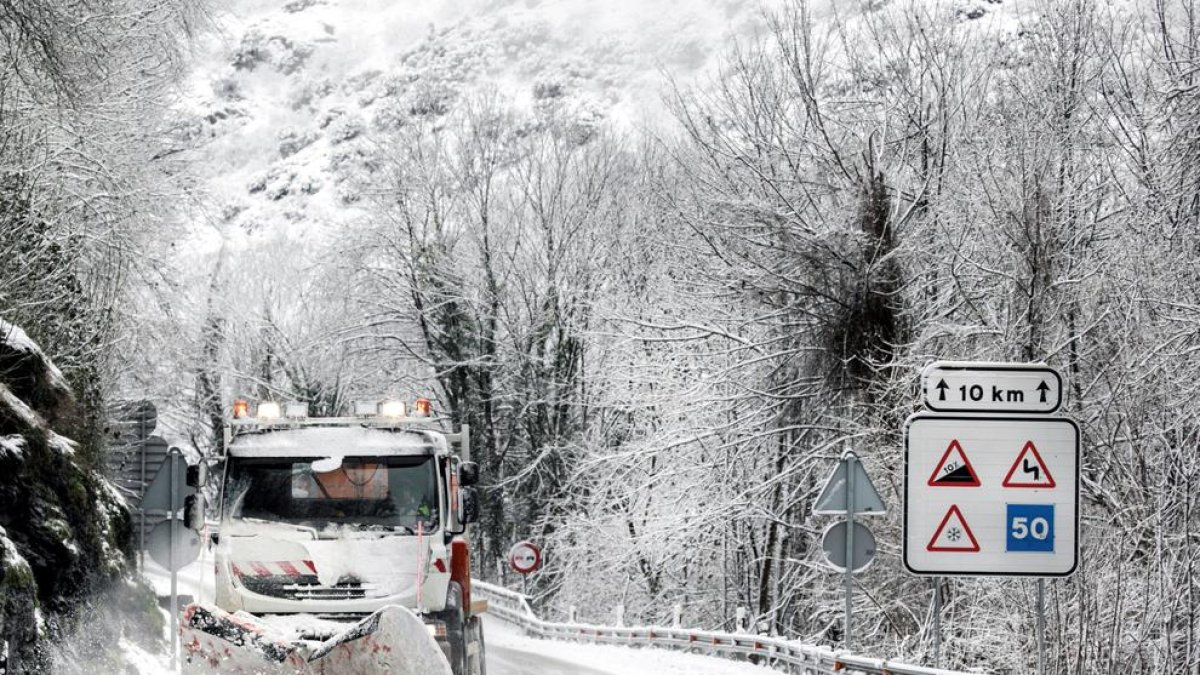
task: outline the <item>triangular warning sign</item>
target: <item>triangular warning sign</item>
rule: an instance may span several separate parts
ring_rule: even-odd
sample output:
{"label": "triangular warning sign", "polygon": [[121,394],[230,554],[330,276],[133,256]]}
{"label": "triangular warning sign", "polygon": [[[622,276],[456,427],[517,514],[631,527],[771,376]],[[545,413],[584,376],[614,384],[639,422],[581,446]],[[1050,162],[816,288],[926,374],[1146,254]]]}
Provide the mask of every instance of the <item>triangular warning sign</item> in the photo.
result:
{"label": "triangular warning sign", "polygon": [[927,551],[936,552],[978,552],[980,548],[978,543],[957,506],[951,505],[927,546]]}
{"label": "triangular warning sign", "polygon": [[1032,441],[1027,441],[1017,458],[1008,472],[1003,482],[1003,487],[1026,488],[1055,488],[1056,482]]}
{"label": "triangular warning sign", "polygon": [[951,442],[928,480],[928,485],[935,487],[980,487],[980,482],[960,443],[956,439]]}

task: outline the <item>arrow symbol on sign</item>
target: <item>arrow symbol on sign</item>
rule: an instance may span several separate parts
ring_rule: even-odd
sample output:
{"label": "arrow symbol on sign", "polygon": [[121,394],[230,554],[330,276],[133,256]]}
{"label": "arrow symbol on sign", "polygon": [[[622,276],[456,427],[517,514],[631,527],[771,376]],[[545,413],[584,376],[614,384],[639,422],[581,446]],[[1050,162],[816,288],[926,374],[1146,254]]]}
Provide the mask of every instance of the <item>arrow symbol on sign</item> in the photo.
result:
{"label": "arrow symbol on sign", "polygon": [[[946,391],[949,387],[943,378],[936,386],[939,391],[939,401],[946,401]],[[1043,395],[1043,401],[1044,399],[1044,393]]]}
{"label": "arrow symbol on sign", "polygon": [[1047,403],[1047,394],[1049,390],[1049,387],[1045,381],[1043,380],[1036,389],[1040,394],[1040,403]]}

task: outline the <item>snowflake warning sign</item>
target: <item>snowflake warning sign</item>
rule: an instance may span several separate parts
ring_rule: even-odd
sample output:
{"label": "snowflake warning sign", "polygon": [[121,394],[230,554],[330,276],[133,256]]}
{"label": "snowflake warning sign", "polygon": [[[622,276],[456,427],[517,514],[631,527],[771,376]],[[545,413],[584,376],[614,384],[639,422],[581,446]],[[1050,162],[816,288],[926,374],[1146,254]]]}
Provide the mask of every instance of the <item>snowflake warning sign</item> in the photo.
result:
{"label": "snowflake warning sign", "polygon": [[947,511],[926,547],[927,552],[980,552],[980,547],[975,537],[957,505],[952,505]]}
{"label": "snowflake warning sign", "polygon": [[1032,441],[1026,441],[1021,451],[1007,473],[1002,485],[1006,487],[1023,488],[1056,488],[1056,483],[1049,469]]}
{"label": "snowflake warning sign", "polygon": [[958,440],[954,439],[950,443],[929,478],[928,485],[935,487],[979,487],[980,481]]}

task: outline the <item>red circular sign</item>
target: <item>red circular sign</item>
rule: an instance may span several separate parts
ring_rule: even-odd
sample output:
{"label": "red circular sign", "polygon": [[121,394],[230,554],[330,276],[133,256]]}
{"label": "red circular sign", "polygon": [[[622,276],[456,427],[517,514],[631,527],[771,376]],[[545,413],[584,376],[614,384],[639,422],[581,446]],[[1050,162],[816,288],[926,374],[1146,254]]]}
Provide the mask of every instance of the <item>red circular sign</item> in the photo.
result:
{"label": "red circular sign", "polygon": [[540,548],[532,542],[526,541],[520,541],[509,550],[508,560],[511,568],[516,572],[523,575],[531,574],[540,568],[542,561],[542,556]]}

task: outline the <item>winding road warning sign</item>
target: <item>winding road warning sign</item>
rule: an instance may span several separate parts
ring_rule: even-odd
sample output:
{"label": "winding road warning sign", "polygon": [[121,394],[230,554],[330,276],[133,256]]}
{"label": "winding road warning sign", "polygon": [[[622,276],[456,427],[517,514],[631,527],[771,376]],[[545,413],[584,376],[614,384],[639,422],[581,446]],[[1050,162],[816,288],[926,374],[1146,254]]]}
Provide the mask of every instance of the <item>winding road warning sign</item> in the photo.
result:
{"label": "winding road warning sign", "polygon": [[981,484],[978,477],[958,440],[954,439],[950,443],[929,478],[928,485],[934,487],[977,487]]}
{"label": "winding road warning sign", "polygon": [[979,544],[958,507],[955,503],[947,511],[926,547],[926,551],[937,552],[980,552]]}
{"label": "winding road warning sign", "polygon": [[1024,445],[1016,460],[1007,473],[1002,485],[1006,487],[1021,488],[1056,488],[1056,482],[1033,442],[1028,440]]}

